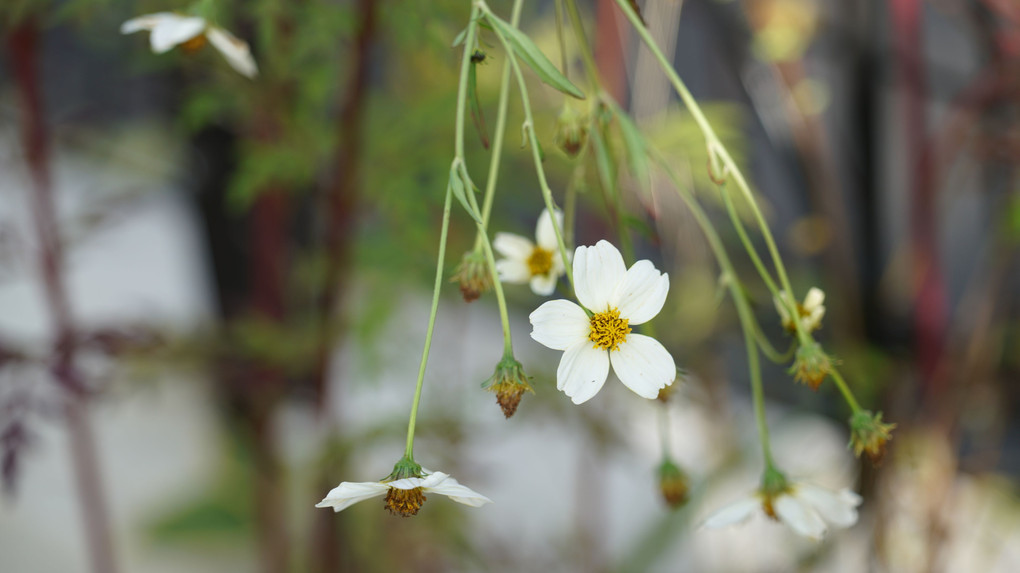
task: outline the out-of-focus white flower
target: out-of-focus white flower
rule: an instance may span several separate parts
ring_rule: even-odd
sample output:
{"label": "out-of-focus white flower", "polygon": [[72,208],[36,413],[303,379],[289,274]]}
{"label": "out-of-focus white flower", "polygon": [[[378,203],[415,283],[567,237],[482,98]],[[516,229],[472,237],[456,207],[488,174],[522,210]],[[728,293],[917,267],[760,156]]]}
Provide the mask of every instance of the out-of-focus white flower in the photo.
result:
{"label": "out-of-focus white flower", "polygon": [[855,524],[858,518],[857,506],[862,502],[860,496],[846,488],[837,492],[806,483],[792,482],[779,493],[770,495],[761,490],[720,509],[711,515],[703,522],[702,527],[718,528],[744,522],[760,509],[768,516],[785,524],[798,534],[814,539],[820,539],[825,535],[828,525],[839,528],[848,528]]}
{"label": "out-of-focus white flower", "polygon": [[824,305],[825,293],[817,287],[812,287],[808,292],[802,304],[798,303],[785,291],[780,291],[779,296],[774,296],[774,303],[781,320],[782,326],[791,333],[796,331],[795,325],[789,311],[791,306],[797,309],[797,318],[806,332],[811,332],[819,329],[826,310]]}
{"label": "out-of-focus white flower", "polygon": [[251,54],[248,44],[227,31],[208,22],[204,18],[179,14],[171,12],[159,12],[134,18],[123,23],[120,30],[123,35],[143,30],[150,30],[150,42],[153,52],[159,54],[164,53],[179,45],[186,50],[191,51],[202,48],[207,40],[220,52],[235,70],[249,78],[254,78],[258,72],[257,66]]}
{"label": "out-of-focus white flower", "polygon": [[338,512],[358,502],[382,495],[386,495],[385,506],[391,513],[406,516],[411,516],[416,514],[426,499],[425,493],[436,493],[448,496],[453,501],[474,507],[478,507],[487,503],[492,503],[490,499],[461,484],[444,472],[429,473],[424,470],[422,476],[375,482],[343,482],[331,490],[323,500],[315,505],[320,508],[331,507]]}
{"label": "out-of-focus white flower", "polygon": [[583,403],[594,396],[605,383],[611,365],[621,382],[640,396],[650,399],[656,398],[660,389],[672,383],[677,376],[673,358],[660,342],[652,337],[631,333],[630,325],[642,324],[655,317],[663,306],[669,287],[668,274],[660,273],[649,260],[638,261],[628,270],[619,251],[607,241],[600,241],[593,247],[577,247],[573,260],[573,272],[576,295],[582,306],[563,299],[546,302],[529,316],[533,327],[532,338],[550,348],[564,351],[557,370],[557,388],[567,394],[575,404]]}
{"label": "out-of-focus white flower", "polygon": [[[493,244],[494,249],[506,258],[496,262],[496,268],[501,280],[510,283],[528,283],[534,293],[544,296],[552,294],[558,280],[565,272],[565,264],[559,251],[553,219],[547,209],[541,213],[536,226],[536,239],[534,243],[525,237],[509,233],[496,233]],[[555,226],[562,229],[563,214],[557,211]]]}

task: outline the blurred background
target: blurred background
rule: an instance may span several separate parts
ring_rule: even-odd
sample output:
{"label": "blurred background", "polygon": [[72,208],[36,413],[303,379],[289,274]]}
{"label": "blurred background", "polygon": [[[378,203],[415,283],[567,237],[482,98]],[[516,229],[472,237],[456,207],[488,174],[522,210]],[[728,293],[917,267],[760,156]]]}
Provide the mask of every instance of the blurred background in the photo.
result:
{"label": "blurred background", "polygon": [[[234,72],[213,48],[153,55],[146,34],[120,35],[121,22],[142,14],[189,7],[164,0],[5,0],[0,7],[0,509],[0,570],[5,572],[350,571],[1014,571],[1020,568],[1020,417],[1020,259],[1020,6],[1009,0],[638,0],[644,19],[755,186],[799,293],[823,287],[828,311],[820,338],[837,358],[861,403],[898,427],[881,464],[856,461],[847,447],[849,412],[830,384],[812,393],[776,365],[764,371],[776,459],[791,477],[858,491],[865,497],[858,525],[813,543],[764,518],[724,531],[697,529],[706,514],[756,488],[760,470],[740,327],[703,236],[665,178],[653,177],[650,194],[621,174],[625,217],[616,217],[588,148],[571,158],[553,144],[564,96],[529,78],[547,172],[557,200],[576,190],[576,244],[630,237],[638,253],[671,274],[671,294],[655,326],[686,375],[667,404],[641,400],[613,380],[591,401],[577,408],[555,389],[557,354],[531,341],[526,316],[543,301],[524,286],[508,286],[515,349],[536,390],[508,421],[481,385],[501,357],[501,330],[492,294],[466,305],[450,282],[444,290],[419,421],[416,461],[447,473],[496,502],[475,511],[434,495],[413,520],[389,516],[374,499],[337,514],[312,507],[339,481],[372,481],[386,476],[400,456],[424,336],[453,134],[460,50],[449,47],[469,16],[467,0],[218,0],[216,22],[250,43],[261,74],[253,81]],[[783,341],[778,316],[728,222],[706,171],[704,141],[612,0],[579,1],[605,87],[688,178],[721,230],[769,338]],[[512,94],[508,137],[491,229],[530,236],[542,205],[529,150],[517,147],[521,102]],[[560,61],[553,1],[527,2],[521,26],[556,63]],[[504,55],[491,36],[486,61],[476,66],[479,101],[492,127]],[[674,510],[661,499],[656,472],[665,452],[688,473],[690,501]],[[445,271],[449,276],[474,239],[474,223],[459,210],[453,218]],[[467,159],[476,181],[483,181],[489,155],[472,129]],[[572,78],[582,77],[576,49],[567,51]],[[491,9],[509,18],[510,1],[490,0]]]}

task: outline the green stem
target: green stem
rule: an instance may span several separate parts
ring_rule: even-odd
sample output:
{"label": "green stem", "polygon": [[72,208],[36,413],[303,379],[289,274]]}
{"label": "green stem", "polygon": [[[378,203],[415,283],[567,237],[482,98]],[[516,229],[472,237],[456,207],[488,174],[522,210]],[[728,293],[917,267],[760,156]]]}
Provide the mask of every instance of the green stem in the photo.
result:
{"label": "green stem", "polygon": [[672,181],[678,193],[689,209],[706,237],[716,259],[722,270],[729,278],[726,282],[737,309],[744,337],[748,360],[749,373],[756,420],[761,448],[767,471],[775,468],[775,463],[772,455],[764,407],[764,394],[762,384],[758,350],[754,337],[755,320],[747,300],[740,288],[733,266],[718,235],[706,214],[693,196],[681,184],[667,163],[660,158],[660,162]]}
{"label": "green stem", "polygon": [[829,374],[842,394],[845,400],[850,407],[853,413],[857,413],[861,408],[841,374],[835,367],[832,367]]}
{"label": "green stem", "polygon": [[[515,75],[521,94],[522,104],[525,115],[524,129],[528,137],[543,199],[547,210],[553,215],[556,211],[556,206],[542,166],[542,161],[539,144],[534,129],[534,120],[531,109],[527,86],[522,72],[516,59],[512,48],[507,41],[499,32],[497,27],[493,26],[493,31],[502,45]],[[574,285],[572,267],[560,225],[553,225],[559,249],[571,287]],[[484,2],[475,5],[479,7],[488,15],[493,15]]]}
{"label": "green stem", "polygon": [[671,449],[671,436],[669,430],[669,404],[659,403],[659,428],[660,440],[662,451],[662,456],[664,460],[672,460]]}
{"label": "green stem", "polygon": [[566,46],[566,37],[564,32],[563,19],[563,11],[562,0],[554,0],[555,12],[555,17],[560,53],[561,72],[565,77],[569,79],[569,70]]}
{"label": "green stem", "polygon": [[451,208],[452,189],[448,186],[445,198],[435,281],[424,347],[417,379],[413,403],[408,424],[408,428],[405,455],[409,459],[413,459],[413,445],[416,420],[423,387],[423,382],[431,345],[437,313],[441,286],[443,282],[445,255]]}
{"label": "green stem", "polygon": [[[464,44],[457,96],[455,130],[455,158],[464,158],[464,132],[466,109],[466,100],[469,75],[469,71],[471,64],[470,58],[476,41],[477,29],[477,20],[479,13],[479,8],[476,3],[472,8]],[[468,189],[470,195],[474,190]]]}
{"label": "green stem", "polygon": [[[714,131],[700,107],[684,83],[626,0],[615,0],[641,38],[658,62],[706,138],[711,166],[716,167],[716,160],[722,160],[724,173],[716,173],[712,176],[731,174],[738,188],[749,205],[760,228],[783,290],[793,295],[787,273],[780,257],[776,243],[746,180],[733,159]],[[794,321],[799,340],[810,339],[810,335],[804,332],[800,321]],[[796,316],[796,308],[790,308],[792,316]]]}
{"label": "green stem", "polygon": [[565,5],[571,21],[579,51],[591,86],[597,91],[601,83],[597,65],[593,56],[575,0],[565,0]]}
{"label": "green stem", "polygon": [[746,232],[745,228],[738,215],[732,200],[725,188],[725,184],[720,184],[720,190],[728,213],[740,239],[744,246],[759,274],[772,294],[778,297],[779,292],[771,276],[758,255],[756,249],[750,240]]}

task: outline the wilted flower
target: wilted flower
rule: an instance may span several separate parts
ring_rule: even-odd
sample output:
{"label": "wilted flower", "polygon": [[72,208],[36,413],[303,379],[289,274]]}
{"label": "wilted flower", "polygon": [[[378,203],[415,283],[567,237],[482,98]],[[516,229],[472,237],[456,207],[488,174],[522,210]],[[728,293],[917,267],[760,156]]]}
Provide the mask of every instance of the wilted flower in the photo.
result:
{"label": "wilted flower", "polygon": [[688,479],[685,473],[674,463],[666,458],[661,464],[658,471],[659,483],[660,492],[664,501],[672,508],[676,509],[682,506],[686,503],[688,497],[689,487]]}
{"label": "wilted flower", "polygon": [[256,64],[251,55],[249,45],[222,28],[211,24],[204,18],[179,14],[171,12],[159,12],[134,18],[123,23],[120,30],[123,35],[143,30],[150,30],[150,42],[153,52],[159,54],[164,53],[179,45],[188,52],[200,49],[208,41],[221,53],[235,70],[249,78],[254,78],[258,72]]}
{"label": "wilted flower", "polygon": [[473,250],[465,253],[459,265],[451,278],[451,282],[458,282],[463,299],[467,302],[471,302],[477,299],[492,286],[492,276],[483,253]]}
{"label": "wilted flower", "polygon": [[856,457],[860,457],[862,453],[866,453],[873,463],[878,463],[882,458],[885,452],[887,442],[891,439],[891,432],[897,425],[882,423],[882,413],[873,414],[872,412],[864,410],[856,410],[850,419],[851,441]]}
{"label": "wilted flower", "polygon": [[331,490],[321,502],[317,503],[316,507],[331,507],[338,512],[358,502],[385,494],[385,507],[393,514],[407,517],[416,515],[422,504],[427,500],[425,493],[436,493],[448,496],[453,501],[474,507],[478,507],[487,503],[492,503],[490,499],[460,484],[447,474],[440,472],[430,472],[405,458],[396,465],[392,474],[380,482],[343,482]]}
{"label": "wilted flower", "polygon": [[497,365],[494,374],[486,383],[486,389],[496,394],[497,402],[503,411],[506,418],[510,418],[516,412],[524,392],[535,392],[528,382],[528,378],[523,371],[522,365],[511,356],[505,356]]}
{"label": "wilted flower", "polygon": [[813,390],[817,390],[821,384],[831,371],[833,361],[822,349],[818,343],[812,342],[800,345],[797,350],[794,363],[789,372],[793,374],[795,381],[806,384]]}
{"label": "wilted flower", "polygon": [[[559,251],[553,219],[548,210],[543,210],[537,222],[535,243],[522,236],[509,233],[497,233],[494,239],[493,248],[506,258],[496,262],[496,267],[500,279],[509,283],[529,283],[532,291],[539,295],[548,296],[554,291],[558,278],[565,273],[565,265]],[[562,228],[562,213],[556,212],[556,226]]]}
{"label": "wilted flower", "polygon": [[803,304],[798,303],[785,291],[780,291],[779,295],[774,297],[774,304],[780,316],[783,328],[792,333],[796,332],[796,328],[788,308],[792,306],[797,309],[797,317],[804,331],[810,333],[820,328],[822,319],[825,313],[824,301],[825,297],[824,292],[816,287],[812,287],[805,297]]}
{"label": "wilted flower", "polygon": [[572,158],[577,157],[585,147],[588,137],[588,120],[570,104],[566,102],[557,120],[556,132],[554,142],[568,156]]}
{"label": "wilted flower", "polygon": [[533,327],[532,338],[550,348],[564,351],[557,370],[557,388],[567,394],[575,404],[583,403],[595,395],[605,383],[611,365],[622,383],[639,395],[649,399],[656,398],[661,388],[672,383],[677,374],[673,358],[660,342],[651,337],[632,333],[630,326],[644,323],[656,316],[663,306],[669,287],[668,275],[660,273],[649,260],[638,261],[628,270],[619,251],[607,241],[600,241],[593,247],[577,247],[573,262],[573,273],[577,298],[584,307],[567,300],[547,301],[529,316]]}
{"label": "wilted flower", "polygon": [[793,482],[785,483],[783,488],[771,489],[764,486],[750,496],[737,501],[715,512],[703,522],[702,527],[717,528],[744,522],[760,508],[769,517],[785,524],[798,534],[814,539],[821,539],[827,531],[827,524],[839,528],[848,528],[854,525],[858,518],[857,506],[862,502],[860,496],[846,488],[836,492],[810,484]]}

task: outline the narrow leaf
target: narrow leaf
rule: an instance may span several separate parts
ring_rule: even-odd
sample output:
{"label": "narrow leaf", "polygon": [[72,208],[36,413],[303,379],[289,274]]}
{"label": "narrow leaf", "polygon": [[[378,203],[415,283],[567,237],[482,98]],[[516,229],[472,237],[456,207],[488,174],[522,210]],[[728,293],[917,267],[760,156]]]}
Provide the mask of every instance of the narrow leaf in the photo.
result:
{"label": "narrow leaf", "polygon": [[647,146],[643,136],[637,126],[625,113],[619,112],[616,115],[625,146],[631,173],[643,188],[650,184],[648,161]]}
{"label": "narrow leaf", "polygon": [[511,46],[515,55],[525,62],[539,77],[546,84],[564,93],[579,99],[585,99],[584,93],[566,78],[525,34],[489,12],[486,17],[492,24],[494,28]]}
{"label": "narrow leaf", "polygon": [[468,86],[468,98],[472,119],[481,140],[483,146],[487,151],[490,147],[484,115],[479,99],[477,90],[476,69],[477,64],[472,56],[472,61],[469,69]]}

